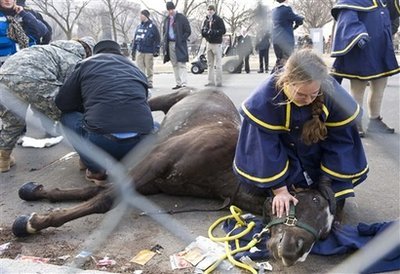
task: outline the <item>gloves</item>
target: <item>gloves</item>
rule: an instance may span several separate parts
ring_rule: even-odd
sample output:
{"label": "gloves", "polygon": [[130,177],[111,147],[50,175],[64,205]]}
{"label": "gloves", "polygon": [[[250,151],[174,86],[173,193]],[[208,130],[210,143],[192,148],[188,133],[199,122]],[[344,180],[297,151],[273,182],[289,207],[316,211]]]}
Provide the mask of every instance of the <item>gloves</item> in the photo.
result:
{"label": "gloves", "polygon": [[357,43],[358,47],[361,49],[365,48],[369,40],[369,38],[367,37],[362,37]]}
{"label": "gloves", "polygon": [[159,55],[159,51],[155,51],[153,54],[154,57],[158,57]]}
{"label": "gloves", "polygon": [[318,189],[324,198],[327,199],[327,200],[329,204],[329,208],[332,215],[335,215],[336,213],[336,199],[332,190],[331,185],[332,180],[328,177],[325,175],[323,175],[319,178]]}
{"label": "gloves", "polygon": [[131,55],[132,61],[135,61],[136,57],[136,51],[132,51]]}

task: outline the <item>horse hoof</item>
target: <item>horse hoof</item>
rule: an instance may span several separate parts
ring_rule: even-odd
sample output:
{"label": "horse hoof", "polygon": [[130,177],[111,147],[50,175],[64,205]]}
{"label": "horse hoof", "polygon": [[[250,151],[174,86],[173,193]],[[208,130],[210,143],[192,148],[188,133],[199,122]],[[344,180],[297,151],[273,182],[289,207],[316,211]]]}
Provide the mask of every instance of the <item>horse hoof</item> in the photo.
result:
{"label": "horse hoof", "polygon": [[14,222],[12,226],[12,230],[13,234],[17,237],[25,237],[30,235],[32,234],[28,232],[27,227],[30,217],[31,216],[22,215],[20,216],[18,216],[16,220]]}
{"label": "horse hoof", "polygon": [[36,182],[30,182],[26,183],[20,188],[18,193],[20,198],[26,201],[35,201],[41,199],[35,195],[35,192],[41,190],[43,187],[43,185],[35,183]]}

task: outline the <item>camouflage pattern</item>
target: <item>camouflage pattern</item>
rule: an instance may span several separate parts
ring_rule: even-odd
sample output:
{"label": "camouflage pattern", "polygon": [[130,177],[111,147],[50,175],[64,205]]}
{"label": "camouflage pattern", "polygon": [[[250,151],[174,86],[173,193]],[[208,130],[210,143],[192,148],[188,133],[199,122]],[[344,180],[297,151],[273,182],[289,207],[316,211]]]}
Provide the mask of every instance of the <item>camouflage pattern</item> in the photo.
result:
{"label": "camouflage pattern", "polygon": [[[61,113],[54,103],[54,99],[60,87],[73,70],[76,64],[85,57],[85,51],[83,47],[79,42],[67,40],[52,41],[49,45],[37,45],[21,50],[7,59],[0,69],[0,82],[6,85],[12,93],[53,120],[59,120]],[[0,149],[13,149],[25,126],[24,119],[19,118],[0,104],[0,116],[2,120],[3,127],[0,133]]]}

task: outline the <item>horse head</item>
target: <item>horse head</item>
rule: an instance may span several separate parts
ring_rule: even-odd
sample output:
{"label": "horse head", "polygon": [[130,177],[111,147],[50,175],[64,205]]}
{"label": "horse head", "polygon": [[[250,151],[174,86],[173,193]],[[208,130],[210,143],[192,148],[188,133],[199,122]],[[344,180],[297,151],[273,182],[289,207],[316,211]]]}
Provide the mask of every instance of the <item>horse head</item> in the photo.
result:
{"label": "horse head", "polygon": [[285,266],[289,266],[293,265],[297,262],[304,262],[316,241],[327,237],[331,229],[333,223],[336,205],[332,191],[328,186],[323,185],[316,189],[311,189],[302,191],[295,194],[298,201],[296,207],[291,203],[289,215],[283,218],[279,218],[272,215],[272,198],[267,199],[264,206],[265,214],[267,222],[267,226],[270,233],[270,238],[267,244],[268,248],[275,259],[282,262]]}

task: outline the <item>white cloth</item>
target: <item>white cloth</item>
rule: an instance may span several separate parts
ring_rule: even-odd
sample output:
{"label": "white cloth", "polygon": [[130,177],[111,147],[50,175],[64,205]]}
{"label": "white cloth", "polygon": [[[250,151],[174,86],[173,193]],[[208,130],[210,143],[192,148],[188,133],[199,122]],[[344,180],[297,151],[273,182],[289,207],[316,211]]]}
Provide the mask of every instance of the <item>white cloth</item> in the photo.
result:
{"label": "white cloth", "polygon": [[20,139],[22,147],[28,147],[39,148],[50,147],[55,145],[59,143],[63,140],[63,136],[53,137],[51,138],[37,139],[30,137],[25,136]]}

